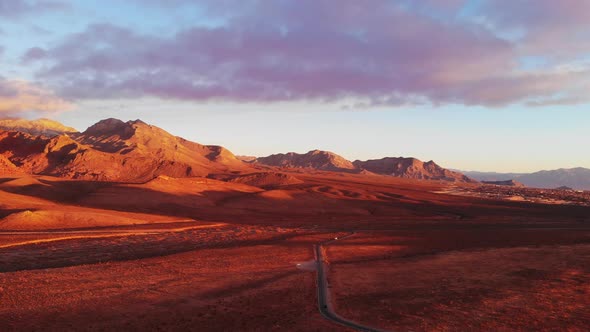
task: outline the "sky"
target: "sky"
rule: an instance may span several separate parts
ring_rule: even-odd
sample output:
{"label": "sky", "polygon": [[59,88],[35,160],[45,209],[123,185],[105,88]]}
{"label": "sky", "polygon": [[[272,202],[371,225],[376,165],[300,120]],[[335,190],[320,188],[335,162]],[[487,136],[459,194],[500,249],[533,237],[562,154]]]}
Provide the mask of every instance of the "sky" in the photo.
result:
{"label": "sky", "polygon": [[507,172],[529,172],[545,169],[590,167],[590,0],[245,0],[0,0],[0,117],[51,118],[81,130],[102,119],[113,117],[125,120],[140,119],[198,143],[224,145],[236,154],[260,156],[291,151],[303,153],[313,149],[330,150],[352,160],[403,156],[435,161],[440,165],[456,169]]}

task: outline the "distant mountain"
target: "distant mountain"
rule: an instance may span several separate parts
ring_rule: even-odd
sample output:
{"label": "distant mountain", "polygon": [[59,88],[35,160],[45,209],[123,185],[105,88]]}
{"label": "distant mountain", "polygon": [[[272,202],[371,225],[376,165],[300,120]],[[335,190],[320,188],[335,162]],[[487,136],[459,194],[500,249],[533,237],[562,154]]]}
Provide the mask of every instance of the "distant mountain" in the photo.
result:
{"label": "distant mountain", "polygon": [[25,131],[0,131],[0,154],[21,170],[33,174],[41,174],[80,179],[107,181],[142,182],[150,180],[160,175],[176,177],[205,176],[214,173],[229,173],[250,168],[223,147],[201,145],[172,135],[157,127],[149,125],[139,120],[125,122],[115,119],[106,119],[90,127],[82,133],[61,134],[51,137],[32,135]]}
{"label": "distant mountain", "polygon": [[526,187],[543,188],[551,189],[565,186],[579,190],[590,190],[590,169],[578,167],[580,168],[549,170],[541,171],[529,174],[517,173],[497,173],[475,172],[465,172],[463,173],[477,180],[483,181],[504,180],[514,180],[523,183]]}
{"label": "distant mountain", "polygon": [[519,176],[526,174],[524,173],[509,173],[487,172],[469,171],[465,171],[453,169],[453,171],[462,172],[460,173],[464,174],[469,177],[479,181],[503,181],[515,179]]}
{"label": "distant mountain", "polygon": [[28,120],[20,119],[0,119],[0,130],[24,132],[33,135],[42,135],[51,137],[54,136],[67,133],[78,133],[76,129],[62,125],[61,123],[47,119]]}
{"label": "distant mountain", "polygon": [[392,157],[387,157],[382,159],[363,161],[358,160],[353,163],[358,169],[362,169],[377,174],[382,174],[405,178],[431,180],[438,180],[454,182],[476,182],[468,177],[458,172],[452,171],[441,167],[432,161],[424,162],[414,158]]}
{"label": "distant mountain", "polygon": [[271,166],[294,168],[304,168],[328,171],[332,171],[379,174],[412,179],[439,180],[457,182],[475,182],[462,174],[445,169],[441,167],[432,161],[426,163],[414,158],[393,158],[389,157],[377,160],[359,161],[352,162],[338,155],[331,152],[318,150],[314,150],[304,154],[293,153],[277,154],[255,159],[255,163]]}
{"label": "distant mountain", "polygon": [[280,167],[295,168],[305,168],[328,171],[353,171],[357,169],[350,161],[334,153],[327,151],[313,150],[303,154],[291,152],[284,154],[276,154],[265,157],[256,158],[255,162],[263,165]]}
{"label": "distant mountain", "polygon": [[564,186],[576,189],[585,190],[590,190],[590,169],[579,167],[581,168],[561,169],[545,171],[541,171],[529,174],[522,175],[516,178],[519,181],[530,187],[547,188],[555,188]]}
{"label": "distant mountain", "polygon": [[554,189],[559,190],[561,190],[570,191],[574,189],[566,186],[562,186]]}
{"label": "distant mountain", "polygon": [[513,180],[506,180],[502,181],[480,181],[485,184],[486,184],[502,186],[517,187],[524,187],[525,185],[517,181]]}
{"label": "distant mountain", "polygon": [[250,156],[238,155],[235,157],[245,162],[252,162],[256,160],[258,158],[254,156]]}

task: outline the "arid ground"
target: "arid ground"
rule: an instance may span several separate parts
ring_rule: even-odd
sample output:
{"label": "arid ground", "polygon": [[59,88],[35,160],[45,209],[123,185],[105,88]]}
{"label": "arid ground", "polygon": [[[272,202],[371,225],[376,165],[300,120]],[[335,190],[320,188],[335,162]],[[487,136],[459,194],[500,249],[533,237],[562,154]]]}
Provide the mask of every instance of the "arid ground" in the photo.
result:
{"label": "arid ground", "polygon": [[[176,179],[162,176],[143,184],[70,180],[41,176],[13,176],[0,179],[0,327],[1,331],[128,330],[263,331],[270,330],[319,331],[352,330],[324,317],[319,311],[314,246],[321,243],[326,259],[328,286],[335,314],[371,329],[402,331],[513,330],[556,330],[585,331],[590,322],[590,207],[580,204],[558,204],[457,194],[443,182],[408,180],[384,176],[337,173],[284,171],[289,175],[255,179],[265,185],[200,178]],[[465,191],[473,191],[473,185],[465,184]]]}

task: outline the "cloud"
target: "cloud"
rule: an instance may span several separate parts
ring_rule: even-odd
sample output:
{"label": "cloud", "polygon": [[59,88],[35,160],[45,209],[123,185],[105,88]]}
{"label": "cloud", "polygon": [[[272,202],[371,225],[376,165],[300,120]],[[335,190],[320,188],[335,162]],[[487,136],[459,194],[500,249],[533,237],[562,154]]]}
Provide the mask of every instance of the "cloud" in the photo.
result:
{"label": "cloud", "polygon": [[0,17],[9,19],[12,18],[17,18],[24,15],[34,14],[43,12],[63,10],[64,9],[69,8],[69,5],[62,1],[40,0],[0,0]]}
{"label": "cloud", "polygon": [[523,51],[528,52],[534,55],[541,54],[550,57],[578,57],[581,53],[590,52],[590,1],[584,0],[563,0],[559,1],[549,0],[517,0],[505,1],[483,0],[478,8],[479,13],[485,13],[486,20],[496,29],[500,31],[514,31],[516,35],[520,35],[517,41]]}
{"label": "cloud", "polygon": [[43,88],[34,85],[29,82],[21,80],[11,80],[0,77],[0,115],[6,115],[10,116],[17,115],[18,113],[34,111],[46,113],[50,113],[68,110],[72,108],[72,104],[57,96],[51,92]]}
{"label": "cloud", "polygon": [[[336,7],[333,1],[321,0],[275,1],[271,2],[221,0],[200,2],[203,10],[212,17],[223,17],[227,24],[217,28],[197,27],[187,28],[167,37],[142,34],[129,29],[108,24],[95,24],[48,49],[31,49],[22,58],[26,61],[43,60],[45,64],[38,73],[38,77],[52,84],[61,95],[76,99],[155,97],[198,101],[219,99],[243,102],[265,102],[299,100],[328,101],[357,99],[359,103],[402,105],[418,101],[439,104],[453,103],[469,105],[499,106],[536,99],[550,100],[558,93],[568,93],[581,81],[576,72],[557,73],[547,70],[540,72],[523,72],[519,67],[520,47],[511,41],[497,36],[496,31],[478,23],[457,19],[457,11],[462,2],[453,0],[441,2],[429,1],[417,6],[401,1],[373,0],[370,6],[361,1],[341,0]],[[517,18],[503,17],[491,9],[489,22],[517,22]],[[430,15],[427,9],[436,10],[437,15]]]}
{"label": "cloud", "polygon": [[22,57],[21,60],[24,63],[28,63],[34,61],[39,60],[45,57],[46,56],[46,52],[43,48],[37,47],[33,47],[28,49]]}

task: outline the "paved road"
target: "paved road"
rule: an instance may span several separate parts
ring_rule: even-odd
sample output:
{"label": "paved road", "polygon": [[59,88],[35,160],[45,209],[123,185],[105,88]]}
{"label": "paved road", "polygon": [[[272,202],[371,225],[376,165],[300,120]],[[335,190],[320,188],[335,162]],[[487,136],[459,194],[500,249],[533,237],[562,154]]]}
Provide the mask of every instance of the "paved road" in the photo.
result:
{"label": "paved road", "polygon": [[371,332],[378,331],[384,331],[375,328],[369,327],[347,319],[334,312],[332,304],[327,274],[328,267],[326,261],[323,251],[323,246],[330,244],[330,243],[350,237],[354,235],[352,232],[351,234],[332,240],[327,241],[319,244],[314,245],[315,256],[317,267],[317,288],[319,311],[325,318],[344,326],[360,331],[367,331]]}

